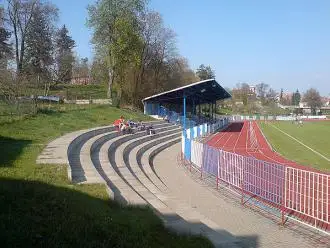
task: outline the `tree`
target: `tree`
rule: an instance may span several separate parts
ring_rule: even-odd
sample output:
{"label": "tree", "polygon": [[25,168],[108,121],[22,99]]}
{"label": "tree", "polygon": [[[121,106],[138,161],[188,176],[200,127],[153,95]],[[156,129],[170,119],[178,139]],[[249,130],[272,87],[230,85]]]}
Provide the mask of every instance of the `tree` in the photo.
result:
{"label": "tree", "polygon": [[242,101],[244,106],[247,106],[250,98],[250,100],[253,98],[251,93],[250,91],[250,87],[248,84],[244,83],[241,84],[237,84],[236,88],[232,90],[232,97],[234,102],[238,101]]}
{"label": "tree", "polygon": [[268,103],[272,102],[276,102],[277,93],[274,89],[270,88],[269,87],[268,93],[267,91],[266,98]]}
{"label": "tree", "polygon": [[319,93],[316,89],[312,88],[308,90],[307,90],[303,97],[303,101],[307,103],[307,104],[311,109],[313,114],[315,114],[316,113],[316,109],[321,107],[322,105],[322,99]]}
{"label": "tree", "polygon": [[11,33],[5,28],[4,23],[5,19],[4,14],[4,9],[0,7],[0,69],[2,69],[6,68],[7,64],[7,60],[12,56],[12,50],[10,42],[9,44],[9,39],[11,35]]}
{"label": "tree", "polygon": [[37,6],[39,2],[38,0],[7,0],[8,12],[9,19],[10,25],[13,31],[14,39],[14,47],[16,62],[17,72],[18,74],[22,72],[25,55],[26,45],[26,36],[31,24]]}
{"label": "tree", "polygon": [[91,66],[91,74],[92,82],[95,84],[104,84],[106,85],[108,81],[107,66],[106,61],[105,61],[101,58],[97,56],[95,56]]}
{"label": "tree", "polygon": [[93,5],[88,5],[88,10],[89,18],[87,22],[88,26],[93,29],[93,42],[98,52],[106,54],[108,71],[108,89],[107,93],[108,97],[111,97],[112,85],[115,79],[115,76],[121,72],[121,63],[132,58],[135,54],[133,51],[137,48],[134,43],[138,38],[137,34],[139,30],[138,20],[138,16],[144,12],[146,7],[146,0],[99,0]]}
{"label": "tree", "polygon": [[293,92],[292,99],[292,105],[297,106],[298,106],[301,100],[301,93],[300,95],[298,88],[297,90],[294,94]]}
{"label": "tree", "polygon": [[281,89],[279,99],[280,103],[282,103],[283,99],[283,97],[284,91],[282,87]]}
{"label": "tree", "polygon": [[74,62],[73,49],[75,46],[75,42],[69,34],[69,32],[65,25],[64,25],[60,28],[56,34],[55,42],[56,44],[56,61],[57,81],[60,82],[66,83],[70,82],[70,81],[72,77],[72,71]]}
{"label": "tree", "polygon": [[72,74],[75,79],[76,77],[76,80],[84,84],[86,84],[89,82],[90,72],[90,68],[87,57],[83,58],[76,58],[76,60],[73,66],[73,72]]}
{"label": "tree", "polygon": [[55,6],[48,3],[46,4],[38,2],[34,8],[34,12],[27,30],[25,38],[26,40],[25,46],[26,48],[22,71],[26,74],[35,79],[37,86],[44,86],[44,95],[47,95],[53,80],[51,67],[54,63],[54,59],[55,47],[53,43],[53,34],[55,30],[55,23],[58,17],[58,10]]}
{"label": "tree", "polygon": [[26,44],[25,42],[26,49],[25,60],[22,67],[28,67],[28,72],[33,72],[38,75],[43,72],[47,71],[49,66],[53,63],[54,46],[53,45],[52,38],[53,38],[52,34],[55,28],[54,19],[55,21],[58,15],[58,10],[54,7],[49,5],[37,4],[35,8],[34,13],[29,26],[26,33]]}
{"label": "tree", "polygon": [[210,66],[206,66],[203,64],[202,64],[197,68],[196,73],[197,77],[198,76],[200,80],[212,79],[215,78],[215,74],[211,67]]}
{"label": "tree", "polygon": [[[120,104],[133,105],[137,107],[141,107],[141,99],[149,95],[158,93],[162,91],[172,89],[198,80],[194,71],[190,69],[187,60],[179,55],[176,48],[176,35],[172,30],[166,27],[160,14],[156,12],[146,10],[146,0],[100,0],[95,4],[88,7],[89,15],[88,26],[93,29],[93,42],[95,45],[95,55],[91,73],[94,81],[99,82],[103,82],[107,79],[108,88],[107,92],[109,97]],[[106,68],[107,75],[104,74]]]}
{"label": "tree", "polygon": [[264,83],[261,83],[256,85],[257,96],[261,99],[261,103],[264,104],[265,104],[266,100],[266,95],[269,88],[269,85]]}

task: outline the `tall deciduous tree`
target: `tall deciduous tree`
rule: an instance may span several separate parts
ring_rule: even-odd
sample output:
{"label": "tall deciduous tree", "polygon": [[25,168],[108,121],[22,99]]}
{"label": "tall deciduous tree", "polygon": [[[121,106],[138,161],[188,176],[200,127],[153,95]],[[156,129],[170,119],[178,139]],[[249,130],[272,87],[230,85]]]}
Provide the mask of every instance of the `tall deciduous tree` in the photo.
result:
{"label": "tall deciduous tree", "polygon": [[55,31],[55,26],[58,16],[58,9],[53,5],[49,3],[37,2],[29,25],[26,34],[26,51],[22,69],[26,75],[29,75],[37,81],[38,87],[44,86],[44,95],[47,95],[53,80],[51,67],[54,63],[54,57],[55,47],[53,43],[53,35]]}
{"label": "tall deciduous tree", "polygon": [[143,84],[146,80],[151,82],[154,84],[152,88],[154,93],[159,92],[163,87],[163,73],[165,69],[176,56],[175,39],[175,35],[173,31],[169,29],[164,26],[163,20],[159,13],[155,12],[148,12],[140,18],[141,28],[141,32],[142,44],[140,52],[140,59],[141,61],[138,66],[138,80],[136,80],[136,88],[138,88],[137,86]]}
{"label": "tall deciduous tree", "polygon": [[26,47],[26,37],[32,21],[34,15],[36,11],[36,8],[40,0],[7,0],[8,11],[9,20],[11,28],[13,32],[14,40],[14,49],[16,62],[17,72],[18,74],[22,72],[25,55]]}
{"label": "tall deciduous tree", "polygon": [[136,47],[130,45],[135,44],[132,40],[136,40],[137,36],[135,35],[139,28],[138,21],[138,16],[145,11],[146,4],[146,0],[98,0],[96,3],[88,7],[89,18],[87,23],[89,27],[93,29],[93,42],[97,50],[105,53],[107,58],[108,74],[109,81],[108,84],[108,97],[111,97],[112,84],[113,84],[116,74],[119,74],[122,68],[120,64],[124,61],[131,58],[130,56],[135,54],[134,51]]}
{"label": "tall deciduous tree", "polygon": [[212,79],[215,78],[215,74],[211,67],[210,66],[206,66],[203,64],[202,64],[197,68],[196,73],[197,77],[198,76],[200,80]]}
{"label": "tall deciduous tree", "polygon": [[0,69],[2,69],[6,68],[7,64],[7,60],[12,56],[12,50],[10,42],[9,44],[9,39],[11,35],[11,33],[6,29],[4,24],[5,22],[5,13],[3,8],[1,6],[0,9]]}
{"label": "tall deciduous tree", "polygon": [[256,85],[257,96],[261,99],[262,104],[264,104],[266,99],[266,95],[268,91],[269,87],[269,85],[265,83],[261,83]]}
{"label": "tall deciduous tree", "polygon": [[65,25],[64,25],[57,31],[55,40],[56,50],[56,57],[57,81],[67,83],[71,81],[74,61],[73,49],[75,46],[75,42],[69,34],[69,32]]}
{"label": "tall deciduous tree", "polygon": [[311,109],[313,114],[315,114],[316,113],[316,109],[321,107],[322,105],[322,99],[319,93],[316,89],[312,88],[308,90],[307,90],[303,97],[303,101],[307,103],[307,104]]}
{"label": "tall deciduous tree", "polygon": [[90,70],[88,59],[87,57],[84,58],[76,58],[76,60],[73,66],[73,77],[82,82],[87,83],[88,80],[89,82]]}
{"label": "tall deciduous tree", "polygon": [[52,35],[55,30],[55,22],[58,16],[58,12],[57,8],[52,5],[38,3],[35,8],[29,27],[27,28],[26,39],[26,57],[23,65],[27,68],[27,72],[37,74],[35,75],[47,74],[50,65],[54,62],[53,59],[54,50],[53,41],[53,37]]}
{"label": "tall deciduous tree", "polygon": [[276,101],[277,93],[274,89],[270,88],[269,89],[266,95],[266,97],[268,102],[274,102]]}
{"label": "tall deciduous tree", "polygon": [[103,58],[99,56],[95,56],[92,63],[91,68],[91,74],[92,82],[96,84],[104,84],[106,85],[108,81],[107,66],[106,62]]}
{"label": "tall deciduous tree", "polygon": [[[196,74],[190,69],[187,60],[178,55],[176,48],[176,36],[172,30],[166,27],[160,14],[156,12],[146,10],[146,0],[100,0],[95,4],[89,7],[89,16],[88,25],[94,30],[93,41],[95,45],[96,54],[92,68],[93,81],[101,81],[108,80],[108,96],[112,92],[113,98],[117,97],[120,101],[137,106],[141,106],[141,99],[146,96],[177,87],[192,81],[197,81]],[[99,72],[104,72],[105,67],[108,70],[107,77],[101,77]]]}

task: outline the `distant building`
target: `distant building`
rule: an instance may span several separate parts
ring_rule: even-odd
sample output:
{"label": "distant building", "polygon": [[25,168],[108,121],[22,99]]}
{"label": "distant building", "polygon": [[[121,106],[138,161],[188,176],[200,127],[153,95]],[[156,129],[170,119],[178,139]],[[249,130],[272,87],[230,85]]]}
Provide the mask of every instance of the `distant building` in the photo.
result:
{"label": "distant building", "polygon": [[322,101],[323,106],[328,107],[326,106],[330,106],[330,98],[328,97],[322,97],[321,101]]}
{"label": "distant building", "polygon": [[286,105],[292,105],[292,99],[293,93],[288,92],[287,94],[287,92],[283,92],[281,102],[280,100],[281,104]]}
{"label": "distant building", "polygon": [[256,94],[256,86],[252,85],[249,85],[250,91],[250,93]]}
{"label": "distant building", "polygon": [[307,102],[300,102],[299,105],[300,108],[307,108],[308,106]]}
{"label": "distant building", "polygon": [[73,85],[87,85],[91,84],[92,80],[92,78],[88,76],[89,77],[74,77],[72,78],[70,83]]}

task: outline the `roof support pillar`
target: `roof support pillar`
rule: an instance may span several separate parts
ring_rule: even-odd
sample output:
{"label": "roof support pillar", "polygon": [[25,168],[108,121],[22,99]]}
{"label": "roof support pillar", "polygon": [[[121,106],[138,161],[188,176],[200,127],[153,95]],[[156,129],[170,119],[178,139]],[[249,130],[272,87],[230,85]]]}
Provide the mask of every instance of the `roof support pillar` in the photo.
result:
{"label": "roof support pillar", "polygon": [[211,114],[212,114],[212,110],[211,103],[207,104],[209,105],[209,115],[208,113],[209,121],[210,121],[212,117]]}
{"label": "roof support pillar", "polygon": [[211,121],[213,121],[213,112],[214,108],[213,110],[214,105],[213,107],[213,101],[211,104]]}
{"label": "roof support pillar", "polygon": [[195,99],[192,99],[192,114],[193,116],[196,115],[196,108],[195,103]]}
{"label": "roof support pillar", "polygon": [[183,93],[183,125],[184,135],[186,132],[186,95],[187,94]]}

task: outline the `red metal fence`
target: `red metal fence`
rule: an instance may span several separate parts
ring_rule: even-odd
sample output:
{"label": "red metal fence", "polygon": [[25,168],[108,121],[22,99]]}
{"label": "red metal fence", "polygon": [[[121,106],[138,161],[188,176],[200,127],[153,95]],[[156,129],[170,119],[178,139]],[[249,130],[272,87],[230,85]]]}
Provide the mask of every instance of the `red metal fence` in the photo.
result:
{"label": "red metal fence", "polygon": [[242,198],[246,195],[259,199],[264,203],[276,208],[284,215],[329,234],[330,234],[330,175],[286,166],[281,164],[271,163],[254,158],[233,153],[214,148],[206,144],[202,144],[196,141],[191,140],[191,161],[200,171],[202,176],[206,173],[214,176],[217,184],[224,183],[235,189],[242,194]]}

